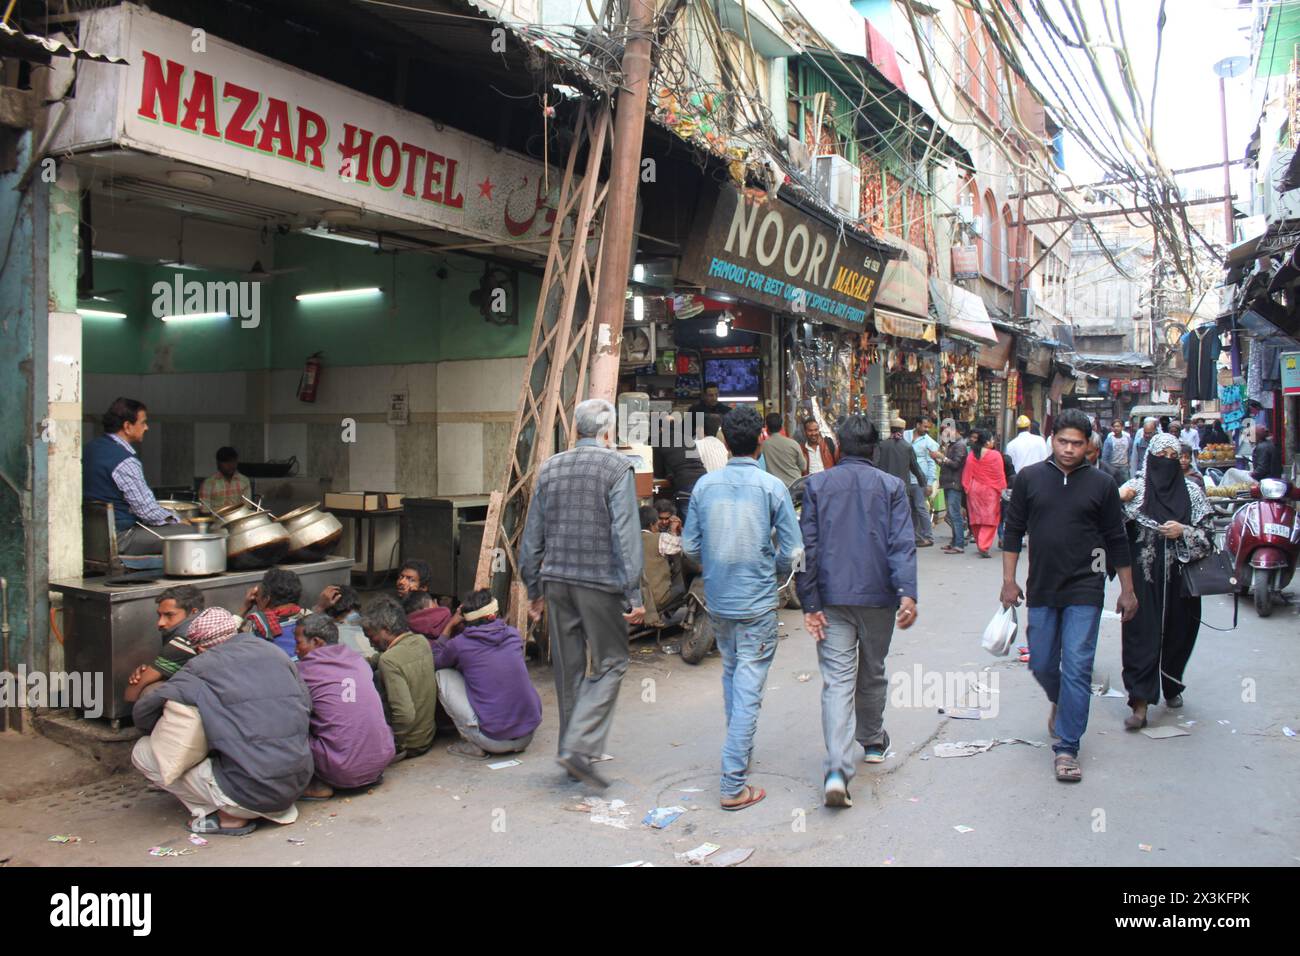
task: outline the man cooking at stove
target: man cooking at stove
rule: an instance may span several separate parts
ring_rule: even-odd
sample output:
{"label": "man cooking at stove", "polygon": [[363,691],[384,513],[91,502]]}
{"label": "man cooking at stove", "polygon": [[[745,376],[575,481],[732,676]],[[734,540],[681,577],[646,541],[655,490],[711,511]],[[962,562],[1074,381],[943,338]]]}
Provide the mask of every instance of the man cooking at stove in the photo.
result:
{"label": "man cooking at stove", "polygon": [[[87,501],[112,503],[119,554],[132,555],[162,554],[163,549],[162,537],[195,532],[174,513],[160,506],[148,485],[135,446],[141,443],[148,428],[147,407],[141,402],[119,396],[102,416],[104,434],[86,444],[83,457],[83,498]],[[136,527],[137,522],[149,526],[149,530]]]}
{"label": "man cooking at stove", "polygon": [[219,449],[216,454],[217,472],[205,479],[200,486],[198,499],[212,514],[220,509],[241,504],[245,498],[252,498],[251,481],[238,471],[239,457],[236,449],[226,446]]}

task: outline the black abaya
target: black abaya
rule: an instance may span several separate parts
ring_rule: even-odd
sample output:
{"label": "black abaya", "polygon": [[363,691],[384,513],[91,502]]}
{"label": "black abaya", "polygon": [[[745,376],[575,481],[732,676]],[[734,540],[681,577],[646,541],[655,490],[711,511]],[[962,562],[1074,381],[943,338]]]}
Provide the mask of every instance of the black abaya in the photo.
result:
{"label": "black abaya", "polygon": [[[1123,682],[1129,694],[1129,706],[1142,702],[1152,705],[1160,700],[1162,690],[1166,700],[1183,693],[1185,686],[1182,679],[1195,644],[1201,621],[1201,600],[1197,597],[1184,597],[1181,588],[1181,564],[1177,560],[1166,563],[1166,548],[1171,542],[1152,530],[1130,521],[1128,530],[1131,553],[1138,555],[1144,547],[1149,545],[1154,555],[1152,581],[1148,581],[1140,567],[1135,567],[1133,577],[1138,604],[1137,615],[1122,626]],[[1154,536],[1155,541],[1142,540],[1146,535]]]}

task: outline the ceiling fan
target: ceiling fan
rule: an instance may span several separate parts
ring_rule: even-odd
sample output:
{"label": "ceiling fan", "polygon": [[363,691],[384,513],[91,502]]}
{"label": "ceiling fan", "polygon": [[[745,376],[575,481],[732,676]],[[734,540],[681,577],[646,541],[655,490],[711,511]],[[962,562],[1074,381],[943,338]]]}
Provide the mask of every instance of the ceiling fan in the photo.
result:
{"label": "ceiling fan", "polygon": [[303,271],[305,267],[300,267],[277,269],[265,269],[260,260],[255,260],[250,269],[243,274],[244,278],[256,281],[269,281],[280,275]]}

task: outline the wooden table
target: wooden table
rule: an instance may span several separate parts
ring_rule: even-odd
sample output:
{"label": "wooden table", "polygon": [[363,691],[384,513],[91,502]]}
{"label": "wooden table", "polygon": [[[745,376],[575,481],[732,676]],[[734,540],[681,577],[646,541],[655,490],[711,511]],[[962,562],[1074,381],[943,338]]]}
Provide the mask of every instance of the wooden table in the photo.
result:
{"label": "wooden table", "polygon": [[[374,510],[322,507],[322,510],[333,514],[341,519],[352,519],[355,523],[353,538],[354,548],[354,563],[360,563],[362,556],[362,536],[363,524],[368,521],[369,525],[367,544],[366,571],[362,572],[365,577],[365,589],[374,589],[375,567],[375,518],[400,516],[404,510],[400,507]],[[380,573],[380,581],[387,573],[387,569]]]}

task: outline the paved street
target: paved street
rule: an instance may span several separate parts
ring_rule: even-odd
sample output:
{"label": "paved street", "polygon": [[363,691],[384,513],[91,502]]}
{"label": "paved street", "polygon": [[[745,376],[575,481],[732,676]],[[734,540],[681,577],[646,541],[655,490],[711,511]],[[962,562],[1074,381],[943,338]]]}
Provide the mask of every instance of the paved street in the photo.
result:
{"label": "paved street", "polygon": [[[895,682],[886,719],[895,751],[882,766],[860,770],[850,811],[829,811],[820,807],[820,686],[813,645],[793,611],[782,614],[784,639],[773,665],[757,738],[755,781],[769,791],[767,801],[736,815],[717,809],[717,764],[722,730],[717,656],[694,668],[642,641],[634,650],[604,771],[616,780],[604,798],[627,803],[626,829],[593,822],[587,814],[569,811],[585,794],[554,765],[554,696],[547,667],[533,671],[547,710],[543,727],[519,766],[498,770],[445,753],[446,735],[428,756],[394,768],[375,792],[322,803],[300,803],[300,820],[289,828],[265,824],[249,838],[221,839],[179,859],[151,859],[151,846],[187,847],[183,807],[166,794],[148,791],[135,773],[0,807],[0,857],[17,863],[150,866],[410,864],[615,865],[639,860],[675,866],[674,855],[706,842],[755,849],[748,865],[1296,865],[1300,857],[1294,798],[1300,790],[1300,739],[1287,738],[1282,727],[1300,728],[1300,623],[1292,606],[1263,621],[1244,605],[1236,633],[1202,632],[1188,672],[1187,705],[1180,713],[1153,708],[1153,727],[1187,725],[1188,736],[1157,740],[1123,731],[1124,699],[1096,697],[1081,756],[1086,778],[1079,786],[1054,781],[1049,748],[1010,743],[970,757],[936,758],[934,744],[980,738],[1022,738],[1046,743],[1046,703],[1023,663],[991,658],[978,644],[998,590],[999,562],[944,555],[936,548],[921,552],[921,621],[896,637],[889,667]],[[896,706],[918,667],[931,681],[969,672],[994,693],[987,720],[948,719],[923,694],[917,706]],[[1120,682],[1119,621],[1104,619],[1095,680]],[[693,808],[662,831],[639,825],[647,809],[674,804]],[[1206,602],[1205,619],[1226,627],[1232,604],[1214,597]],[[80,835],[79,845],[47,843],[51,834]]]}

